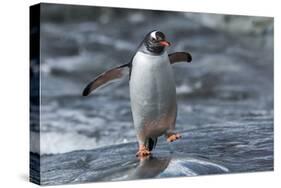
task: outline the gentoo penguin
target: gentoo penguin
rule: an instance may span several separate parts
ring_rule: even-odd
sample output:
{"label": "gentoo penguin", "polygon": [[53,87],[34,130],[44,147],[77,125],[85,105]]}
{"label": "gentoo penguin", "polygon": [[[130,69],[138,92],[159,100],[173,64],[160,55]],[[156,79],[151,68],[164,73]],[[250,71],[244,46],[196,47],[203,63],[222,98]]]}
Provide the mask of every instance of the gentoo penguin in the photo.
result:
{"label": "gentoo penguin", "polygon": [[174,132],[177,113],[176,88],[171,64],[182,62],[191,62],[192,58],[190,54],[185,52],[178,52],[167,54],[166,49],[170,44],[166,39],[164,34],[162,32],[154,30],[147,34],[129,63],[123,64],[107,71],[99,75],[91,82],[86,87],[83,92],[83,96],[87,96],[94,90],[100,86],[114,80],[119,79],[128,74],[129,74],[129,83],[131,106],[133,120],[139,146],[139,149],[135,156],[144,157],[150,155],[152,150],[156,145],[158,137],[162,135],[166,136],[168,142],[173,142],[181,137],[179,133]]}

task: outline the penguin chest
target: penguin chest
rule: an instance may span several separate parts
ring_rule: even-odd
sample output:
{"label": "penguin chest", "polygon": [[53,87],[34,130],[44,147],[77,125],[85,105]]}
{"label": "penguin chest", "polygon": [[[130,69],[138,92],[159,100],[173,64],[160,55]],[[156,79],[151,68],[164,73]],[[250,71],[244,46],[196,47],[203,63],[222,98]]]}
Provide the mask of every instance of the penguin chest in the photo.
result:
{"label": "penguin chest", "polygon": [[137,132],[145,137],[154,137],[162,135],[165,131],[175,123],[176,113],[176,90],[173,72],[168,57],[167,53],[164,53],[160,56],[153,56],[138,52],[134,58],[132,63],[133,63],[130,82],[130,94],[132,111],[134,123]]}

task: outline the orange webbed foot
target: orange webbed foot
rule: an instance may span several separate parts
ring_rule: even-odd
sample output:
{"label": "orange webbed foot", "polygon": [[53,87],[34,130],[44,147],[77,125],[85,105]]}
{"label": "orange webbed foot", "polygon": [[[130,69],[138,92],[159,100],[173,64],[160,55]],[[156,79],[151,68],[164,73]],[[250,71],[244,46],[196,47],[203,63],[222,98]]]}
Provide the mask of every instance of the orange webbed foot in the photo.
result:
{"label": "orange webbed foot", "polygon": [[144,158],[150,155],[151,155],[151,153],[144,145],[140,145],[138,152],[137,151],[136,156],[140,158]]}
{"label": "orange webbed foot", "polygon": [[167,140],[168,142],[172,142],[176,140],[181,138],[181,135],[178,133],[169,133],[171,134],[167,134]]}

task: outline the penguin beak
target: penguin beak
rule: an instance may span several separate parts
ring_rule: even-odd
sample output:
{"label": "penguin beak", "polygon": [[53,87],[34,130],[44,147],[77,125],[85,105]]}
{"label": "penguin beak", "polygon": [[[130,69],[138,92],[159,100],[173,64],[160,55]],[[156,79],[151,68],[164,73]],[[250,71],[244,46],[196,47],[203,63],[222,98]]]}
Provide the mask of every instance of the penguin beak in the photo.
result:
{"label": "penguin beak", "polygon": [[166,47],[170,46],[171,45],[170,42],[166,41],[167,40],[163,40],[159,42],[160,45]]}

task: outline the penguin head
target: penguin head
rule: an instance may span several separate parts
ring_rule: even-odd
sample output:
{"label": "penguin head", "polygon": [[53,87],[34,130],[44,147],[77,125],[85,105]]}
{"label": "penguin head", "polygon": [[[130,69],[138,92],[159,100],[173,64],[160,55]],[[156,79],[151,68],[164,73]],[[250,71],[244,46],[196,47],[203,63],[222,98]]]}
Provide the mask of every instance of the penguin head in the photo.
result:
{"label": "penguin head", "polygon": [[161,32],[156,30],[153,30],[146,35],[141,47],[144,52],[149,54],[158,55],[163,53],[166,47],[170,46],[170,43],[167,41],[165,36],[164,33]]}

